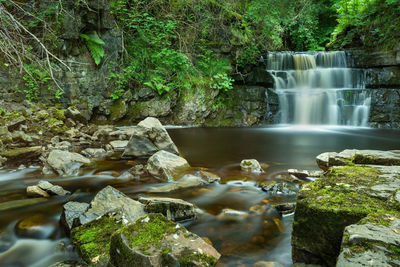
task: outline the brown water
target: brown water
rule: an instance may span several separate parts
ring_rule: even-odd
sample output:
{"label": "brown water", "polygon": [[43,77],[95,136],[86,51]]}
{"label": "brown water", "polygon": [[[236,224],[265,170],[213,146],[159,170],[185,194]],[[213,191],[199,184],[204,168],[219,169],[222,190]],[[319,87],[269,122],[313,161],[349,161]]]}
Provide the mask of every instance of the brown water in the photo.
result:
{"label": "brown water", "polygon": [[[261,190],[256,184],[262,181],[283,180],[282,176],[288,168],[317,169],[314,159],[320,152],[337,151],[347,148],[392,150],[400,148],[400,131],[347,128],[242,128],[174,128],[168,130],[172,138],[193,167],[206,167],[222,177],[221,183],[163,195],[181,198],[196,204],[203,212],[196,221],[183,223],[187,228],[200,236],[209,238],[215,247],[223,256],[218,266],[250,266],[258,260],[277,261],[287,266],[291,266],[290,232],[293,215],[280,216],[270,204],[289,201],[294,201],[293,197],[273,196]],[[58,223],[63,203],[69,200],[89,202],[97,191],[109,184],[114,186],[133,198],[145,195],[158,181],[150,177],[144,177],[139,180],[128,180],[114,177],[131,167],[130,162],[123,160],[98,161],[96,169],[84,170],[82,176],[45,178],[75,193],[69,197],[54,197],[44,202],[18,208],[5,210],[1,204],[7,201],[25,199],[25,188],[43,178],[38,167],[23,168],[16,170],[0,169],[0,266],[47,266],[57,261],[77,258],[63,230]],[[241,172],[239,166],[240,161],[245,158],[256,158],[264,165],[266,172],[261,175],[249,175]],[[244,212],[243,220],[230,221],[220,220],[217,216],[224,207]],[[249,208],[255,205],[262,205],[264,210],[262,214],[250,213]]]}

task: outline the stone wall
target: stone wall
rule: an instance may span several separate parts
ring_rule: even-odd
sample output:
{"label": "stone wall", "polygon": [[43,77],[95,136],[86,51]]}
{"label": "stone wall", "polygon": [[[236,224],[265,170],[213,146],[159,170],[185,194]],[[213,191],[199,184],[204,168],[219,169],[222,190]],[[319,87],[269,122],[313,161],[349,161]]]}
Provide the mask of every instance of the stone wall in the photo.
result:
{"label": "stone wall", "polygon": [[354,50],[348,51],[349,58],[351,63],[351,67],[365,69],[366,81],[366,88],[371,89],[371,106],[369,122],[372,127],[381,128],[400,128],[400,51],[397,48],[396,50],[383,52],[384,51],[374,52],[359,50]]}

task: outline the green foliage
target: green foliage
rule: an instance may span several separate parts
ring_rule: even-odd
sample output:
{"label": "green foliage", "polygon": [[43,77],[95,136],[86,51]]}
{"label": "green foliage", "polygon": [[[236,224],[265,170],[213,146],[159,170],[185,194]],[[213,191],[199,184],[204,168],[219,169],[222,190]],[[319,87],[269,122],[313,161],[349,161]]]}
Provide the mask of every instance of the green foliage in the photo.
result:
{"label": "green foliage", "polygon": [[233,81],[235,81],[231,78],[225,73],[220,73],[213,76],[214,83],[212,87],[215,89],[221,90],[225,91],[225,92],[230,90],[233,89]]}
{"label": "green foliage", "polygon": [[349,1],[339,0],[336,5],[337,11],[339,15],[338,19],[338,23],[335,28],[330,46],[342,48],[349,46],[361,46],[367,48],[374,49],[378,48],[385,49],[391,49],[400,41],[400,33],[398,30],[400,27],[400,0],[353,0]]}
{"label": "green foliage", "polygon": [[[47,70],[40,69],[40,68],[32,64],[26,64],[24,65],[26,73],[23,77],[23,78],[25,82],[26,89],[24,89],[25,95],[26,93],[26,98],[30,101],[34,101],[38,99],[39,93],[39,89],[40,85],[48,84],[48,83],[51,79]],[[51,90],[51,86],[47,87]]]}
{"label": "green foliage", "polygon": [[104,50],[103,46],[105,45],[104,41],[99,38],[96,32],[93,33],[88,35],[86,34],[80,34],[80,37],[86,40],[87,44],[87,46],[93,58],[96,65],[100,65],[101,60],[104,56]]}

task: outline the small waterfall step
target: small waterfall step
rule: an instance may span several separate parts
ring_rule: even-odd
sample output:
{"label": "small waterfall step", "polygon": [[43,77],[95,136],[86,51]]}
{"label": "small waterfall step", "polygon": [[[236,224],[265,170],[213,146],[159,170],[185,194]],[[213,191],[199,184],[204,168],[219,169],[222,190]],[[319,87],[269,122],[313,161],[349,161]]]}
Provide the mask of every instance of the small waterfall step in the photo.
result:
{"label": "small waterfall step", "polygon": [[323,125],[338,125],[367,126],[371,99],[369,93],[365,88],[365,75],[363,70],[358,69],[347,68],[346,54],[342,51],[334,51],[332,52],[268,52],[265,56],[264,61],[266,62],[267,70],[272,76],[274,80],[274,89],[278,96],[280,108],[280,122],[284,124]]}

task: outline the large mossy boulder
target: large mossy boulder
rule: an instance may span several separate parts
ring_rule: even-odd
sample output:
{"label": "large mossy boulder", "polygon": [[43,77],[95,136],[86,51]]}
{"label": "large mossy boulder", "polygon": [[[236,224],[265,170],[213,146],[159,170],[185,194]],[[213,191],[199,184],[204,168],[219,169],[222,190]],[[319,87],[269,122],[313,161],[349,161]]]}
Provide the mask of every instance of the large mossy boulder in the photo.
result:
{"label": "large mossy boulder", "polygon": [[220,257],[220,254],[211,246],[198,236],[188,231],[182,226],[167,219],[160,214],[149,214],[138,220],[135,224],[127,226],[117,231],[111,238],[110,255],[110,264],[113,266],[125,267],[132,266],[155,267],[172,266],[214,266]]}
{"label": "large mossy boulder", "polygon": [[[387,165],[396,164],[396,153],[392,152],[385,153],[380,151],[354,152],[349,150],[344,153],[338,153],[332,157],[328,156],[329,168],[323,177],[311,183],[304,185],[298,194],[294,218],[292,240],[293,261],[330,266],[335,266],[340,251],[344,229],[348,226],[359,223],[361,219],[376,213],[391,214],[397,214],[400,204],[396,197],[400,191],[400,166],[355,165],[354,163],[371,162]],[[343,160],[344,154],[353,156],[347,161]],[[400,251],[400,242],[397,246]],[[385,156],[389,161],[383,160]],[[333,166],[333,165],[347,165],[345,166]],[[341,154],[338,158],[337,154]]]}
{"label": "large mossy boulder", "polygon": [[175,221],[179,221],[193,219],[195,218],[195,207],[193,204],[180,199],[171,198],[155,197],[142,197],[138,200],[145,205],[145,211],[148,213],[159,213],[163,215],[170,220]]}
{"label": "large mossy boulder", "polygon": [[136,130],[131,137],[123,155],[125,157],[149,157],[158,151],[163,150],[174,154],[179,155],[178,149],[170,137],[167,131],[162,125],[158,119],[152,117],[148,117],[137,125]]}

